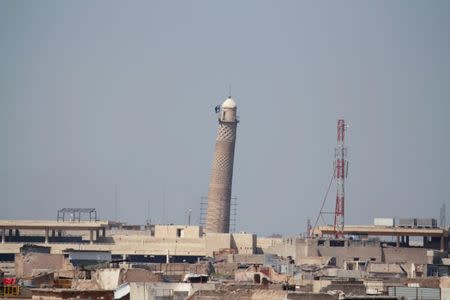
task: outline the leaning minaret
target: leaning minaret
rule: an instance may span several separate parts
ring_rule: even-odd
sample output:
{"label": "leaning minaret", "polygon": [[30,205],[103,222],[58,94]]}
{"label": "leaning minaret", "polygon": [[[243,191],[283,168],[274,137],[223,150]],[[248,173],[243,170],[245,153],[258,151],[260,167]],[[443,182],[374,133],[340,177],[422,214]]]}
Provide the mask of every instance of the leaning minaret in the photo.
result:
{"label": "leaning minaret", "polygon": [[212,165],[212,169],[208,193],[208,201],[206,225],[206,232],[228,233],[230,225],[230,208],[232,184],[234,154],[236,135],[236,131],[238,120],[236,115],[237,105],[233,99],[229,97],[221,104],[219,115],[219,123],[216,140],[214,158]]}

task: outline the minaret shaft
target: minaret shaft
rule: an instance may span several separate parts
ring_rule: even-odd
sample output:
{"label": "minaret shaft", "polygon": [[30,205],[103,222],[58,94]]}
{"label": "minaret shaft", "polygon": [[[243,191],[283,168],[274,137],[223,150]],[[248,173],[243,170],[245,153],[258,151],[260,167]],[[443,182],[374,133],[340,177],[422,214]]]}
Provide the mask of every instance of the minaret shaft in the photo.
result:
{"label": "minaret shaft", "polygon": [[208,203],[206,225],[206,232],[228,233],[230,229],[230,220],[231,198],[233,170],[234,155],[237,125],[236,110],[236,104],[230,97],[222,104],[219,119],[219,125],[217,133],[214,157],[212,165],[211,175],[208,193]]}

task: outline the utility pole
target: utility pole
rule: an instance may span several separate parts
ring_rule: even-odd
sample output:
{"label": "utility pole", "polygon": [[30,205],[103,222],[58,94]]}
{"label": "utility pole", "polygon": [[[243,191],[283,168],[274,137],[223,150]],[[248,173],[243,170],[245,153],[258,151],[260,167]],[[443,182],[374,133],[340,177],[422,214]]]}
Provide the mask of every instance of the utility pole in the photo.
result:
{"label": "utility pole", "polygon": [[118,186],[119,185],[115,184],[115,189],[114,200],[115,198],[114,205],[114,219],[117,223],[118,219]]}
{"label": "utility pole", "polygon": [[446,228],[446,206],[445,202],[444,202],[441,207],[440,210],[440,227],[442,228]]}

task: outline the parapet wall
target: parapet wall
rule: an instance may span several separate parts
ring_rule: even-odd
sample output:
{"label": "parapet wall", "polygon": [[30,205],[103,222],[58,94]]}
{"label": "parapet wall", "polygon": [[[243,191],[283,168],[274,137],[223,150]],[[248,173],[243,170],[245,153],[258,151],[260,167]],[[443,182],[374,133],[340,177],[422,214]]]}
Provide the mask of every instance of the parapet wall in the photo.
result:
{"label": "parapet wall", "polygon": [[[393,247],[391,248],[383,248],[384,262],[389,263],[404,263],[409,262],[407,263],[424,264],[429,264],[433,263],[434,251],[421,248],[397,248]],[[427,255],[430,254],[430,256]]]}

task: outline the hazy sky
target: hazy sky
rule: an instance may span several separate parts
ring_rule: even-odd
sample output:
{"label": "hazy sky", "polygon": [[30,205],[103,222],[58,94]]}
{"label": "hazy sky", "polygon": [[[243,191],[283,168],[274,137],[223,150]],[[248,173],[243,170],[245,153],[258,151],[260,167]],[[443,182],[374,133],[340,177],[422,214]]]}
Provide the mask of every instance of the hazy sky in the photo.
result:
{"label": "hazy sky", "polygon": [[[331,175],[336,141],[336,119],[344,117],[350,125],[347,138],[350,166],[346,189],[346,221],[350,224],[372,223],[374,217],[439,217],[439,209],[443,202],[450,203],[450,1],[87,1],[0,1],[0,218],[27,219],[55,219],[57,209],[65,207],[96,207],[101,219],[114,219],[114,185],[118,184],[120,221],[143,224],[148,216],[157,221],[185,223],[187,209],[193,208],[193,220],[198,221],[200,197],[207,193],[217,125],[213,107],[227,98],[229,83],[238,106],[239,123],[236,147],[233,193],[238,197],[238,229],[263,234],[279,233],[292,234],[304,231],[307,216],[315,219]],[[326,204],[328,210],[334,209],[335,191],[334,185]]]}

